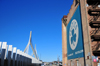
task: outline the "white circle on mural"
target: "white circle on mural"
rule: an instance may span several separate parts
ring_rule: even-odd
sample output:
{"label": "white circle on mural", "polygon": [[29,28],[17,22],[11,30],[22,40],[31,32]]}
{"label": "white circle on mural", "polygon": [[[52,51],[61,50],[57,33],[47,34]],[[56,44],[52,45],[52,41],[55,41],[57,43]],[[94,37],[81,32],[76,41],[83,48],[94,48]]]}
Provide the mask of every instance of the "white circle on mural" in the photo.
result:
{"label": "white circle on mural", "polygon": [[74,19],[73,19],[70,26],[69,35],[69,40],[70,46],[72,50],[75,50],[76,47],[78,42],[78,37],[79,33],[78,24],[76,20]]}

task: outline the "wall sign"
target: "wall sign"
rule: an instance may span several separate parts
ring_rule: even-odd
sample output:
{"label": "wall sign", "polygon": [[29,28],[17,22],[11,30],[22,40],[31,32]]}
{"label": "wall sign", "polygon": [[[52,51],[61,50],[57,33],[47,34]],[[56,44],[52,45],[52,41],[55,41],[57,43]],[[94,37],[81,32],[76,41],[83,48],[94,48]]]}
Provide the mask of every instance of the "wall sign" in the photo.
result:
{"label": "wall sign", "polygon": [[67,55],[68,59],[72,59],[84,57],[83,43],[83,37],[82,34],[83,36],[82,31],[82,27],[81,22],[82,24],[81,19],[81,17],[80,6],[78,6],[70,21],[66,28],[67,28]]}

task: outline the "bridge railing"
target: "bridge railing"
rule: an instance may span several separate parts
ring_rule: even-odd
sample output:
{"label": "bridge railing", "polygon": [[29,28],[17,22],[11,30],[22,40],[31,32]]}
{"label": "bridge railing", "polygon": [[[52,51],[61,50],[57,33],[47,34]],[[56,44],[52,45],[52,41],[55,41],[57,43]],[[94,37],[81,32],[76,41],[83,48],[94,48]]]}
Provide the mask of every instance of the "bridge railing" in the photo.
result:
{"label": "bridge railing", "polygon": [[7,42],[0,42],[0,66],[31,66],[35,64],[35,65],[38,64],[38,65],[42,63],[41,61],[40,63],[40,61],[25,53],[21,51],[19,50],[21,49],[17,49],[15,46],[13,49],[12,45],[7,45]]}

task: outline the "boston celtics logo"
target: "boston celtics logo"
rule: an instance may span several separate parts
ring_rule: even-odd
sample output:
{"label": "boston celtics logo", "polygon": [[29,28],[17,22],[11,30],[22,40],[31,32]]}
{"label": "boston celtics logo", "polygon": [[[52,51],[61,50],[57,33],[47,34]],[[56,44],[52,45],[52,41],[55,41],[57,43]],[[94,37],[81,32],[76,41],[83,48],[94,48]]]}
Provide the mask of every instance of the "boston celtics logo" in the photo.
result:
{"label": "boston celtics logo", "polygon": [[69,35],[69,40],[71,49],[74,50],[76,48],[78,41],[78,37],[79,33],[78,24],[76,20],[74,19],[73,19],[70,26]]}

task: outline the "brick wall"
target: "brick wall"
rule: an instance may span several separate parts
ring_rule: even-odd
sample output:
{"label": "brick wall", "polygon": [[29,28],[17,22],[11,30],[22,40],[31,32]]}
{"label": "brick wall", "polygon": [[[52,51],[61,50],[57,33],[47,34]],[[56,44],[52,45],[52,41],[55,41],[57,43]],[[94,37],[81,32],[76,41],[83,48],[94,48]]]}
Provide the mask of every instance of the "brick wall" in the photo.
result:
{"label": "brick wall", "polygon": [[[65,60],[68,58],[64,56],[66,55],[65,54],[67,53],[67,46],[66,48],[67,44],[66,42],[67,42],[66,36],[67,38],[66,34],[67,36],[67,32],[65,31],[67,31],[63,22],[62,23],[62,48],[63,52],[62,50],[63,54],[63,66],[65,66],[64,64],[66,63],[67,65],[66,66],[77,66],[77,61],[78,59],[79,66],[86,66],[83,64],[86,63],[86,65],[91,66],[91,65],[94,66],[92,62],[92,54],[93,56],[92,52],[91,43],[92,45],[90,35],[90,31],[94,29],[92,29],[90,28],[88,18],[90,18],[90,16],[88,14],[88,8],[86,6],[87,2],[86,4],[86,0],[80,0],[81,11],[82,23],[83,34],[84,48],[85,57],[83,58],[78,58],[70,60]],[[68,15],[67,16],[67,22],[66,27],[67,25],[68,24],[76,9],[78,5],[75,6],[75,1],[77,0],[74,0],[70,10],[69,11]],[[94,41],[93,45],[95,43]],[[91,53],[90,54],[90,55],[87,54]],[[85,62],[84,61],[85,58]],[[88,57],[90,58],[87,58]]]}
{"label": "brick wall", "polygon": [[66,41],[67,43],[66,39],[67,41],[66,36],[66,27],[64,23],[63,22],[64,21],[63,18],[67,19],[65,18],[67,17],[63,17],[62,19],[62,56],[63,62],[63,66],[66,66],[67,62],[67,46]]}

